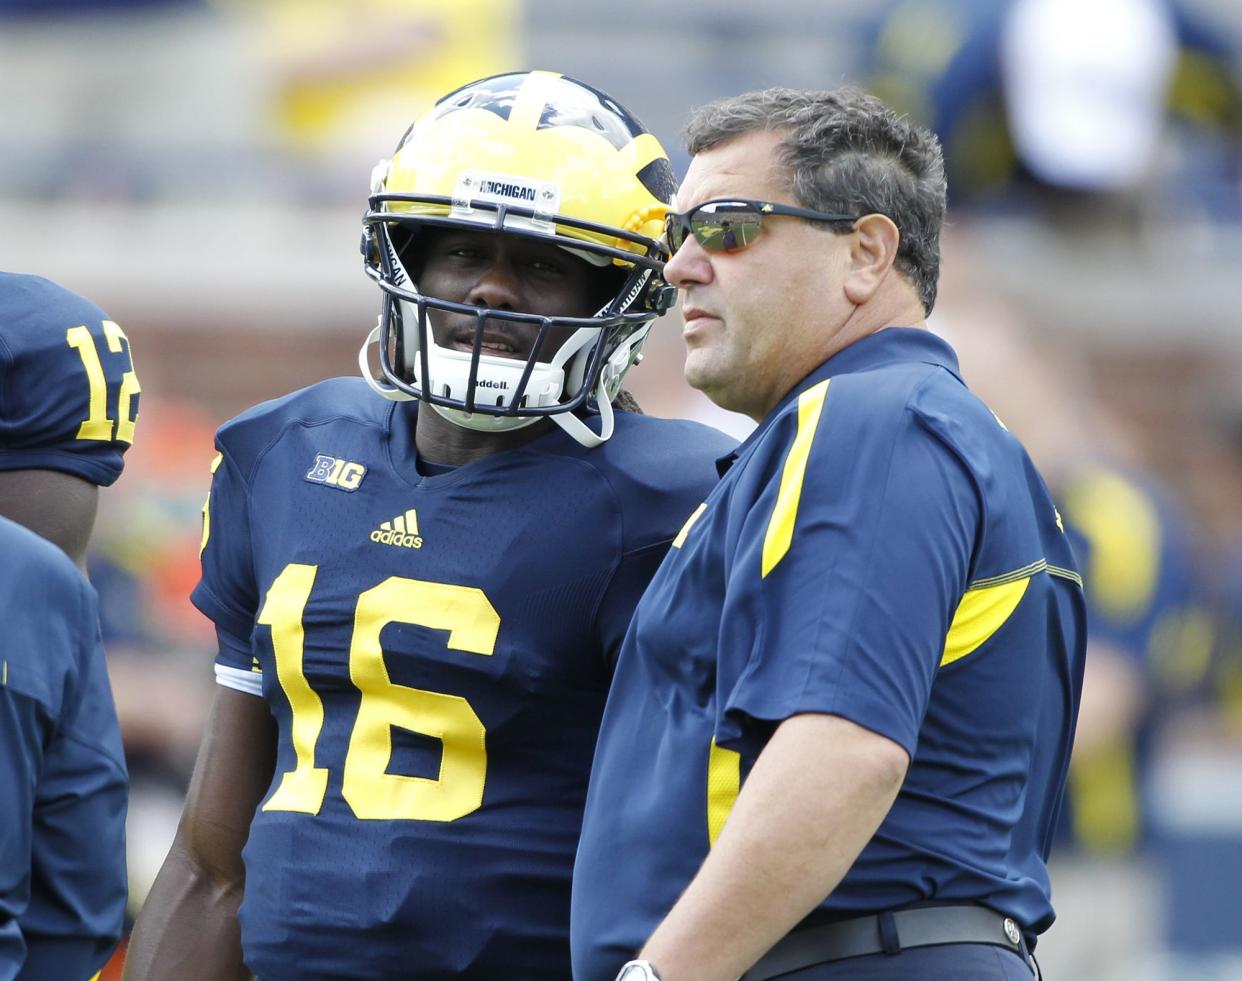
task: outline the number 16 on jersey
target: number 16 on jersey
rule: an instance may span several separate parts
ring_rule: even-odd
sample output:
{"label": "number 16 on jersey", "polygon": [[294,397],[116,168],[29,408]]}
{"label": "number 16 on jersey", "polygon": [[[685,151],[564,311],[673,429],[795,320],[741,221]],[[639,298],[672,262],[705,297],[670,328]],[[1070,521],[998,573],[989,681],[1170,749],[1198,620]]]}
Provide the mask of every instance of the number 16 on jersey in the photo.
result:
{"label": "number 16 on jersey", "polygon": [[[358,595],[348,662],[350,680],[362,696],[342,767],[342,794],[356,817],[363,820],[400,820],[453,821],[477,810],[482,804],[487,768],[486,729],[468,701],[459,696],[398,685],[390,680],[379,638],[387,623],[402,622],[448,632],[446,647],[471,655],[492,656],[501,620],[481,589],[398,577],[391,577]],[[324,702],[307,681],[303,665],[304,643],[303,614],[317,578],[317,565],[288,564],[269,589],[257,623],[270,626],[278,680],[291,709],[290,733],[296,767],[281,774],[280,784],[262,809],[318,814],[327,790],[328,768],[316,765],[316,747],[324,722]],[[392,755],[392,727],[432,737],[442,743],[442,765],[435,779],[386,772]]]}

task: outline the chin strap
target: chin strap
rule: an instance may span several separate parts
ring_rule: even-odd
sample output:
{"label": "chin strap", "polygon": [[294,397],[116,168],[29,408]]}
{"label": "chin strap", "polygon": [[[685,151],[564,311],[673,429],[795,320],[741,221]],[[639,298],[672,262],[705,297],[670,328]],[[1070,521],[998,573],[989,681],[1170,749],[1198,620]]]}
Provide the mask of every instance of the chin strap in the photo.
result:
{"label": "chin strap", "polygon": [[361,374],[364,380],[373,391],[385,398],[395,401],[414,401],[415,397],[394,387],[386,385],[374,378],[370,369],[368,357],[369,348],[373,345],[378,345],[381,328],[378,324],[370,333],[359,351],[358,362]]}
{"label": "chin strap", "polygon": [[600,446],[610,438],[614,429],[614,415],[612,406],[608,398],[602,376],[596,392],[596,397],[601,420],[601,432],[597,434],[572,412],[559,413],[551,416],[552,420],[579,444],[587,448],[594,448]]}

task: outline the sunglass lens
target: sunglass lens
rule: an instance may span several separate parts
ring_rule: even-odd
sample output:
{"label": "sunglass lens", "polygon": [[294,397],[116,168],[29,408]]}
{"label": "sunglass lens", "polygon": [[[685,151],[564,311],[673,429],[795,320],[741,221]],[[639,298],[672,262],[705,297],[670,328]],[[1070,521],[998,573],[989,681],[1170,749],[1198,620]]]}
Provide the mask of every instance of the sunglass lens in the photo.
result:
{"label": "sunglass lens", "polygon": [[683,215],[669,213],[665,219],[665,241],[668,246],[670,254],[675,254],[684,243],[687,231],[687,225]]}
{"label": "sunglass lens", "polygon": [[726,211],[715,211],[699,210],[691,219],[692,230],[695,237],[704,248],[712,251],[735,252],[751,244],[762,230],[762,216],[756,211],[739,209]]}

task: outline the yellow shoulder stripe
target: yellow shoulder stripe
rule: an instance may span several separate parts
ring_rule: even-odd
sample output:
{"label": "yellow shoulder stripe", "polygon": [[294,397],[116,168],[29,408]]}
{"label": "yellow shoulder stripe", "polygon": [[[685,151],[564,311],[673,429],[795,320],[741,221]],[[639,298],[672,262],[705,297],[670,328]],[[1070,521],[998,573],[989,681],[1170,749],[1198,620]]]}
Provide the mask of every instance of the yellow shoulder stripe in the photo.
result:
{"label": "yellow shoulder stripe", "polygon": [[671,544],[671,548],[682,548],[691,529],[707,509],[706,501],[699,504],[687,520]]}
{"label": "yellow shoulder stripe", "polygon": [[783,558],[790,547],[808,461],[831,378],[826,379],[801,394],[798,399],[798,422],[796,435],[785,461],[776,503],[766,531],[761,559],[761,576],[766,577]]}
{"label": "yellow shoulder stripe", "polygon": [[959,604],[947,633],[940,666],[948,665],[970,654],[992,636],[1008,619],[1017,607],[1029,585],[1031,577],[1029,573],[1021,578],[969,589]]}
{"label": "yellow shoulder stripe", "polygon": [[[210,489],[202,506],[202,533],[199,552],[200,558],[208,543],[210,532]],[[221,464],[223,457],[218,451],[210,465],[210,471],[213,476]]]}
{"label": "yellow shoulder stripe", "polygon": [[709,846],[714,846],[735,803],[740,791],[740,752],[719,747],[713,737],[709,752],[707,790],[707,813]]}

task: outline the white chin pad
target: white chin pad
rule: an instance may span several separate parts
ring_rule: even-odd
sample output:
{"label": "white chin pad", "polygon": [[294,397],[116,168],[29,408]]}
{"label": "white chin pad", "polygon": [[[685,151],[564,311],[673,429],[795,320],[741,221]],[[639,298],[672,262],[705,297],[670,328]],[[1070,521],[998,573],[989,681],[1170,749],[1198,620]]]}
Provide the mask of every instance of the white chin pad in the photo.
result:
{"label": "white chin pad", "polygon": [[[421,358],[415,356],[411,366],[418,389],[437,396],[465,400],[469,382],[472,352],[443,348],[430,341],[427,353],[431,378],[425,387],[421,374]],[[525,359],[513,359],[480,353],[474,391],[476,404],[503,407],[510,407],[526,365]],[[559,398],[564,386],[564,371],[557,365],[536,362],[523,394],[526,405],[536,407],[554,404]]]}
{"label": "white chin pad", "polygon": [[[469,384],[472,351],[444,347],[435,343],[429,323],[426,330],[427,357],[429,377],[424,379],[420,348],[423,338],[418,326],[418,311],[414,304],[402,301],[402,318],[405,325],[404,368],[418,390],[436,396],[465,401]],[[565,391],[567,368],[572,384],[580,384],[581,368],[578,363],[589,354],[590,347],[599,336],[599,329],[579,328],[563,342],[548,361],[535,361],[523,393],[524,408],[552,407],[562,401]],[[475,404],[509,408],[527,365],[525,357],[511,358],[483,352],[479,356],[474,392]],[[523,330],[535,330],[534,325],[526,325]]]}

